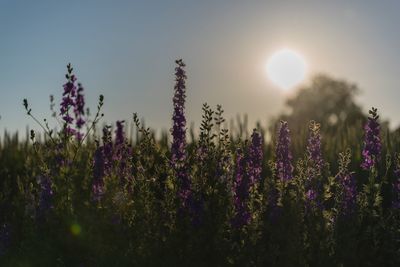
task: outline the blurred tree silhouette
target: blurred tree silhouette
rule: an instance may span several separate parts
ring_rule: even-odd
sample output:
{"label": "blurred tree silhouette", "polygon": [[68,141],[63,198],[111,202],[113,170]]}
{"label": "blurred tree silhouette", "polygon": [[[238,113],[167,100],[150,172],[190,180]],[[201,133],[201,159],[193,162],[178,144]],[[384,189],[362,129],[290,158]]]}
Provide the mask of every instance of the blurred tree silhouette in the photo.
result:
{"label": "blurred tree silhouette", "polygon": [[[360,107],[355,101],[355,97],[360,90],[356,84],[341,80],[336,79],[324,74],[320,74],[313,77],[310,83],[299,88],[297,94],[286,102],[287,111],[279,116],[273,124],[273,134],[275,134],[279,120],[287,120],[293,137],[294,137],[293,144],[294,153],[301,157],[307,142],[304,138],[296,138],[298,135],[303,137],[308,135],[308,123],[311,120],[321,123],[321,131],[323,138],[323,145],[326,151],[328,149],[337,153],[330,153],[330,155],[334,155],[348,148],[352,148],[353,152],[360,151],[360,141],[363,133],[362,129],[363,125],[367,118]],[[353,155],[357,158],[361,155],[357,153]],[[357,143],[352,141],[358,140]],[[325,140],[330,142],[324,142]]]}
{"label": "blurred tree silhouette", "polygon": [[339,129],[338,125],[345,126],[353,126],[361,121],[365,121],[366,117],[359,106],[354,101],[354,97],[360,91],[356,84],[350,83],[344,80],[337,80],[325,75],[321,74],[314,77],[310,84],[304,86],[299,89],[297,95],[293,98],[287,100],[286,104],[290,113],[280,116],[280,119],[287,120],[293,132],[306,125],[309,120],[314,120],[318,122],[326,122],[322,126],[325,132],[328,131],[334,133]]}

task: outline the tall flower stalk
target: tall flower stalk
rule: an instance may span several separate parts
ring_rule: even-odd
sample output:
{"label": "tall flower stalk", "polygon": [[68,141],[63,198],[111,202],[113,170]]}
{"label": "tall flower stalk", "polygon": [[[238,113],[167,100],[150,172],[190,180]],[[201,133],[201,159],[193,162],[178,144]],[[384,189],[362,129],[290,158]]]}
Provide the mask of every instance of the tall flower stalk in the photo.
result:
{"label": "tall flower stalk", "polygon": [[174,171],[175,171],[179,186],[179,196],[184,206],[187,206],[191,193],[191,184],[188,173],[186,162],[187,155],[186,154],[186,126],[185,109],[186,87],[186,79],[187,77],[184,69],[185,65],[182,59],[176,60],[177,67],[175,69],[175,81],[173,103],[173,119],[172,117],[173,125],[171,131],[173,139],[171,148],[172,156],[172,164]]}
{"label": "tall flower stalk", "polygon": [[259,183],[261,179],[262,163],[263,158],[262,145],[262,139],[260,134],[254,129],[251,137],[251,141],[249,145],[246,143],[244,152],[241,148],[237,149],[235,178],[233,184],[233,191],[234,201],[235,215],[232,221],[232,225],[237,228],[240,228],[250,222],[251,214],[248,203],[251,199],[250,195],[251,189]]}
{"label": "tall flower stalk", "polygon": [[233,185],[234,206],[235,210],[235,215],[232,221],[232,225],[237,228],[240,228],[245,225],[249,223],[250,219],[250,213],[247,207],[247,201],[249,197],[249,180],[246,174],[246,158],[242,150],[243,149],[238,149],[236,159],[236,168],[235,179]]}
{"label": "tall flower stalk", "polygon": [[377,109],[372,107],[372,108],[369,112],[370,115],[366,124],[364,128],[365,135],[364,142],[364,147],[362,152],[363,160],[361,166],[364,170],[369,170],[376,165],[379,160],[381,153],[381,148],[380,129],[380,125],[378,121],[379,117],[377,113]]}
{"label": "tall flower stalk", "polygon": [[84,137],[84,135],[81,131],[85,123],[85,107],[84,90],[83,86],[79,83],[77,83],[77,79],[73,72],[72,64],[68,64],[66,77],[67,81],[63,86],[64,90],[62,100],[60,104],[60,115],[62,118],[64,125],[63,124],[64,137],[68,138],[74,134],[76,138],[80,143]]}
{"label": "tall flower stalk", "polygon": [[306,200],[309,204],[317,200],[317,198],[321,191],[322,183],[319,178],[322,174],[323,162],[322,154],[321,145],[320,124],[315,122],[316,121],[311,121],[309,125],[309,134],[307,146],[307,160],[308,164],[307,169],[307,178],[305,186],[306,192]]}
{"label": "tall flower stalk", "polygon": [[252,134],[251,137],[251,142],[249,148],[248,172],[248,173],[250,177],[250,183],[253,185],[259,183],[261,179],[262,166],[263,156],[263,151],[262,144],[263,146],[262,138],[259,132],[255,129],[254,129]]}
{"label": "tall flower stalk", "polygon": [[281,124],[278,133],[278,140],[276,148],[276,176],[281,180],[286,182],[293,178],[293,173],[292,156],[290,148],[291,142],[290,136],[290,132],[288,127],[288,123],[285,121],[281,121],[280,124]]}
{"label": "tall flower stalk", "polygon": [[124,121],[117,121],[116,123],[115,138],[115,142],[113,158],[114,161],[117,162],[117,174],[120,179],[121,186],[125,186],[126,182],[130,180],[131,175],[131,171],[132,171],[130,162],[131,160],[131,149],[128,145],[126,139],[124,128]]}
{"label": "tall flower stalk", "polygon": [[350,149],[345,152],[339,154],[339,172],[336,177],[338,181],[341,190],[340,195],[340,206],[339,206],[342,215],[347,216],[352,214],[355,212],[357,197],[357,193],[356,182],[353,173],[349,171],[350,157]]}
{"label": "tall flower stalk", "polygon": [[64,90],[62,100],[60,106],[60,115],[64,123],[63,127],[65,139],[76,133],[72,126],[73,122],[73,118],[71,115],[71,109],[75,107],[76,101],[75,103],[76,93],[77,95],[76,77],[73,73],[73,69],[70,63],[67,66],[67,75],[66,73],[67,82],[63,86]]}
{"label": "tall flower stalk", "polygon": [[103,136],[102,138],[103,144],[102,148],[103,152],[104,161],[105,175],[110,175],[112,170],[113,165],[114,145],[113,147],[112,137],[111,126],[105,126],[103,129]]}
{"label": "tall flower stalk", "polygon": [[125,121],[118,121],[116,122],[115,139],[115,144],[118,146],[123,145],[125,142],[124,122]]}
{"label": "tall flower stalk", "polygon": [[318,174],[321,174],[324,162],[322,157],[321,142],[320,128],[320,124],[315,122],[316,121],[311,121],[309,125],[309,135],[307,149],[307,155],[310,162]]}

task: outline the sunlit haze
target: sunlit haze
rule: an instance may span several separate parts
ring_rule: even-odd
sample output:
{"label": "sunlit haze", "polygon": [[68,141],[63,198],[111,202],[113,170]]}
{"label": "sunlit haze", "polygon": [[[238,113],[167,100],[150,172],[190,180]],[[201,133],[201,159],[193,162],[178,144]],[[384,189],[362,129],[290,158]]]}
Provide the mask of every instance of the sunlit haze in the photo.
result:
{"label": "sunlit haze", "polygon": [[295,86],[300,82],[304,80],[306,72],[306,63],[302,56],[295,52],[289,49],[282,49],[273,54],[269,59],[267,63],[267,73],[272,82],[284,89],[287,90]]}
{"label": "sunlit haze", "polygon": [[[315,73],[325,73],[335,78],[344,79],[357,84],[361,90],[356,99],[366,113],[371,106],[376,106],[381,112],[381,118],[390,120],[392,128],[400,124],[398,100],[400,96],[398,81],[400,66],[400,34],[398,30],[400,1],[329,1],[212,1],[104,1],[23,1],[0,0],[0,31],[2,38],[0,45],[0,117],[0,130],[25,130],[26,125],[37,127],[26,115],[21,104],[22,98],[27,98],[32,106],[33,111],[40,119],[49,118],[49,95],[54,94],[57,106],[61,98],[67,63],[71,62],[78,79],[84,86],[87,103],[94,111],[99,94],[105,95],[104,122],[112,123],[119,119],[132,120],[132,113],[136,112],[146,120],[147,126],[157,129],[169,129],[171,124],[174,71],[174,60],[181,57],[187,65],[187,119],[198,128],[201,117],[201,106],[205,101],[213,107],[220,103],[223,107],[228,121],[238,114],[248,114],[250,128],[259,119],[264,125],[272,117],[282,112],[288,93],[280,88],[292,88],[291,93],[296,93],[296,85],[306,84]],[[283,74],[280,63],[267,75],[266,63],[281,48],[294,49],[307,63],[307,74],[302,81],[303,70],[291,65],[288,72]],[[57,125],[56,121],[50,120],[51,125]]]}

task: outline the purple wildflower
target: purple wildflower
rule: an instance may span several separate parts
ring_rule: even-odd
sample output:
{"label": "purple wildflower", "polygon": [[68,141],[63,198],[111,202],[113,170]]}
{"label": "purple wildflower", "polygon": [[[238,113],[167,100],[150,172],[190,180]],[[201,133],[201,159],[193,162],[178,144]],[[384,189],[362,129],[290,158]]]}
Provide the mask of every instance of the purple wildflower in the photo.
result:
{"label": "purple wildflower", "polygon": [[112,169],[113,164],[114,160],[114,150],[112,140],[111,126],[105,126],[103,129],[103,136],[102,138],[103,144],[102,148],[103,152],[104,161],[105,175],[109,175]]}
{"label": "purple wildflower", "polygon": [[175,69],[175,81],[173,103],[174,108],[173,117],[173,126],[171,130],[173,138],[171,149],[172,155],[172,164],[177,176],[178,182],[180,186],[179,195],[185,207],[191,194],[191,184],[187,170],[186,163],[186,120],[184,112],[185,108],[185,100],[186,96],[185,92],[186,88],[185,84],[186,76],[184,68],[185,64],[181,59],[176,61],[177,66]]}
{"label": "purple wildflower", "polygon": [[67,71],[68,71],[66,75],[67,81],[63,86],[64,89],[62,101],[60,105],[60,115],[64,121],[64,132],[66,136],[69,136],[75,133],[75,130],[70,126],[73,122],[73,118],[71,117],[69,113],[71,108],[75,108],[75,102],[74,100],[76,96],[76,92],[77,88],[75,83],[77,79],[76,78],[74,74],[72,74],[73,69],[69,63],[67,66]]}
{"label": "purple wildflower", "polygon": [[312,187],[310,186],[309,185],[308,190],[306,186],[305,201],[305,210],[306,214],[310,213],[313,209],[313,207],[317,206],[317,207],[321,205],[317,199],[318,195],[316,190]]}
{"label": "purple wildflower", "polygon": [[310,202],[312,202],[316,200],[317,195],[315,191],[316,190],[310,189],[306,192],[306,199]]}
{"label": "purple wildflower", "polygon": [[114,160],[114,149],[112,141],[111,130],[111,126],[105,126],[103,129],[103,135],[102,139],[103,143],[102,147],[97,144],[97,148],[94,155],[93,170],[93,178],[92,187],[93,199],[98,202],[102,197],[104,193],[104,177],[111,174]]}
{"label": "purple wildflower", "polygon": [[66,124],[71,124],[73,122],[73,118],[68,114],[67,114],[62,117]]}
{"label": "purple wildflower", "polygon": [[230,176],[231,162],[231,157],[230,152],[224,152],[224,153],[221,157],[218,162],[216,173],[216,177],[218,177],[219,178],[221,182],[226,183],[228,180]]}
{"label": "purple wildflower", "polygon": [[341,192],[339,201],[340,205],[339,207],[341,210],[342,214],[346,216],[351,214],[355,211],[356,205],[357,192],[356,183],[353,173],[349,171],[348,167],[351,161],[351,154],[350,150],[348,150],[339,154],[339,172],[336,178],[340,186],[340,190]]}
{"label": "purple wildflower", "polygon": [[116,121],[117,128],[115,134],[115,143],[113,159],[118,164],[118,168],[117,173],[121,181],[121,185],[125,185],[126,181],[130,181],[131,171],[130,163],[131,155],[131,148],[127,144],[125,136],[124,127],[124,121]]}
{"label": "purple wildflower", "polygon": [[364,170],[368,170],[372,168],[378,161],[380,157],[381,151],[380,129],[380,125],[378,122],[379,115],[378,117],[376,108],[372,108],[369,112],[370,115],[366,124],[364,128],[365,133],[364,146],[362,153],[363,159],[361,166]]}
{"label": "purple wildflower", "polygon": [[343,203],[342,204],[342,211],[344,215],[348,215],[354,212],[356,205],[357,192],[356,185],[354,177],[352,173],[340,173],[338,177],[340,183],[342,188],[342,199]]}
{"label": "purple wildflower", "polygon": [[201,143],[197,149],[196,156],[199,163],[204,164],[205,160],[206,161],[208,153],[208,149],[206,145],[202,144]]}
{"label": "purple wildflower", "polygon": [[250,214],[247,207],[247,200],[249,197],[249,181],[245,174],[246,159],[242,150],[238,148],[237,152],[236,163],[236,172],[235,179],[233,185],[234,204],[235,210],[235,215],[232,221],[232,225],[237,228],[239,228],[249,223],[250,219]]}
{"label": "purple wildflower", "polygon": [[312,164],[314,169],[316,170],[318,174],[321,174],[323,165],[323,161],[321,147],[321,145],[320,124],[316,123],[315,121],[311,121],[310,123],[309,130],[309,135],[307,149],[307,153],[308,157]]}
{"label": "purple wildflower", "polygon": [[124,125],[124,121],[117,121],[116,124],[117,127],[115,133],[115,143],[116,145],[120,145],[125,143],[125,138]]}
{"label": "purple wildflower", "polygon": [[293,175],[293,167],[291,162],[292,156],[290,149],[291,140],[290,139],[290,132],[286,121],[281,121],[281,126],[278,133],[278,141],[276,149],[276,165],[277,177],[283,181],[288,181],[292,179]]}
{"label": "purple wildflower", "polygon": [[311,205],[311,202],[315,202],[320,191],[322,186],[320,180],[316,178],[321,175],[323,166],[323,161],[321,149],[321,145],[320,124],[316,123],[315,121],[311,121],[309,125],[309,135],[307,147],[307,156],[308,160],[307,173],[307,179],[305,185],[307,191],[306,196],[307,206]]}
{"label": "purple wildflower", "polygon": [[250,177],[250,181],[252,185],[257,183],[260,182],[261,178],[262,166],[263,155],[262,144],[262,138],[259,132],[257,132],[255,128],[251,137],[251,143],[249,149],[248,174],[249,172]]}
{"label": "purple wildflower", "polygon": [[176,82],[174,89],[175,93],[174,92],[173,103],[174,108],[173,117],[173,127],[171,130],[173,138],[172,149],[172,159],[174,163],[178,163],[184,161],[186,158],[186,150],[185,152],[186,144],[186,120],[184,112],[185,106],[185,100],[186,96],[185,92],[186,88],[185,85],[186,75],[184,69],[185,65],[182,60],[177,60],[176,63],[178,65],[175,70]]}
{"label": "purple wildflower", "polygon": [[55,154],[54,158],[55,158],[56,165],[58,168],[67,164],[66,163],[65,155],[63,155],[64,144],[62,143],[60,143],[56,145],[55,150]]}

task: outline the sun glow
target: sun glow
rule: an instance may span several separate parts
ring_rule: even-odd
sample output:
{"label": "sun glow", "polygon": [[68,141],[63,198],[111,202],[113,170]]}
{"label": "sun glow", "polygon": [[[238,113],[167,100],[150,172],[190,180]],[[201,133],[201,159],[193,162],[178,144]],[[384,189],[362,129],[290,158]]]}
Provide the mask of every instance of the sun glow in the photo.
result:
{"label": "sun glow", "polygon": [[288,90],[292,88],[299,83],[305,78],[307,67],[306,63],[302,56],[295,52],[291,50],[287,49],[283,49],[274,53],[268,60],[266,67],[268,78],[275,84],[284,90]]}

